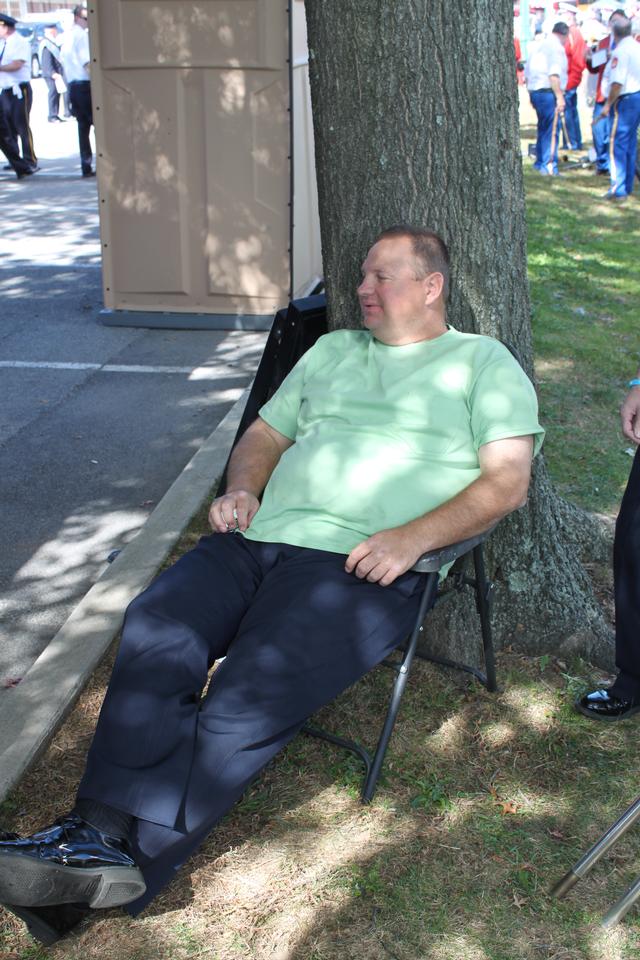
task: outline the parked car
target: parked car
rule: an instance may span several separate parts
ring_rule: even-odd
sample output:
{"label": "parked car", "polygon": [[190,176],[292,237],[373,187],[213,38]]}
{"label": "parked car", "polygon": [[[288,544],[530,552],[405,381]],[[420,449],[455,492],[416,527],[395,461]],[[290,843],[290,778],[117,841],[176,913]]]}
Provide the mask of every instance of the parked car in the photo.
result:
{"label": "parked car", "polygon": [[[52,20],[46,21],[18,21],[16,25],[16,30],[30,41],[31,49],[31,58],[32,76],[35,78],[39,77],[41,72],[40,63],[40,46],[41,42],[44,37],[44,31],[46,27],[52,25]],[[62,24],[58,22],[56,25],[61,36],[63,29]]]}

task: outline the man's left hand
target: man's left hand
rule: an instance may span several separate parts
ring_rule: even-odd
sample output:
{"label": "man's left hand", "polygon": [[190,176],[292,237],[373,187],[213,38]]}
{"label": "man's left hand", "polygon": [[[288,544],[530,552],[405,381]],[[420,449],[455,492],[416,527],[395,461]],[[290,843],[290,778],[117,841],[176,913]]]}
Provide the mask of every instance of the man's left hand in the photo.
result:
{"label": "man's left hand", "polygon": [[406,525],[381,531],[364,540],[353,549],[346,560],[345,569],[348,573],[354,573],[359,578],[378,583],[382,586],[387,586],[412,567],[424,551]]}

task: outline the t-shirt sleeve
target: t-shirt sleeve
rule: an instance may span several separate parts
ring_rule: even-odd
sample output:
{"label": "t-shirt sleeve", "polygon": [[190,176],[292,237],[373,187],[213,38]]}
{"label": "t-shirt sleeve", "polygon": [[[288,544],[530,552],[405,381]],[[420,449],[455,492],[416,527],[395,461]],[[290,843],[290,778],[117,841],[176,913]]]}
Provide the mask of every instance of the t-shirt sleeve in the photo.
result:
{"label": "t-shirt sleeve", "polygon": [[561,47],[558,52],[554,51],[549,57],[548,66],[549,77],[554,75],[560,77],[563,72],[563,68],[567,65],[562,61],[566,60],[566,56]]}
{"label": "t-shirt sleeve", "polygon": [[628,66],[628,58],[625,51],[614,51],[611,62],[611,68],[609,78],[610,83],[616,83],[624,85],[627,78]]}
{"label": "t-shirt sleeve", "polygon": [[302,396],[306,370],[310,351],[307,351],[300,359],[286,377],[276,392],[259,410],[259,416],[275,429],[291,440],[295,440],[298,427],[298,417],[302,400]]}
{"label": "t-shirt sleeve", "polygon": [[544,437],[544,431],[538,421],[538,408],[536,395],[532,383],[508,349],[496,341],[478,363],[470,390],[469,401],[472,431],[476,449],[489,442],[512,437],[530,435],[534,436],[534,457],[540,451]]}

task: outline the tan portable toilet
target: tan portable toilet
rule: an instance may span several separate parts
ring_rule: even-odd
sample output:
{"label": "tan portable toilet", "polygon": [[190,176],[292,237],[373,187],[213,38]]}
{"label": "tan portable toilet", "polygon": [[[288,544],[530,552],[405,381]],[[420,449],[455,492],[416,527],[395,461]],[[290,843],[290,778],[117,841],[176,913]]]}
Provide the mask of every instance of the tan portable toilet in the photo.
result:
{"label": "tan portable toilet", "polygon": [[89,5],[92,91],[96,140],[105,309],[100,316],[106,324],[201,329],[268,329],[275,311],[292,297],[305,295],[317,285],[322,274],[312,131],[304,2],[298,0],[101,0]]}

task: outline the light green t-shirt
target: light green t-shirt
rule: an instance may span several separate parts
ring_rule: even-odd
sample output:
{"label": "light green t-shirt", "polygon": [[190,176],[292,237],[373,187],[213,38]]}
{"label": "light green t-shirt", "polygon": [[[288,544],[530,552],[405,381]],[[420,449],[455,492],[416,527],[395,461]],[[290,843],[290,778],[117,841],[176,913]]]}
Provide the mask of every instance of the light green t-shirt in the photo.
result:
{"label": "light green t-shirt", "polygon": [[530,382],[507,348],[493,339],[449,329],[438,338],[402,346],[386,346],[364,330],[340,330],[325,335],[303,356],[272,398],[260,409],[261,418],[295,443],[282,456],[265,489],[262,504],[245,535],[253,540],[280,542],[346,554],[372,533],[408,522],[449,500],[479,476],[478,448],[491,441],[520,435],[535,435],[536,454],[545,435],[538,422],[536,394]]}

